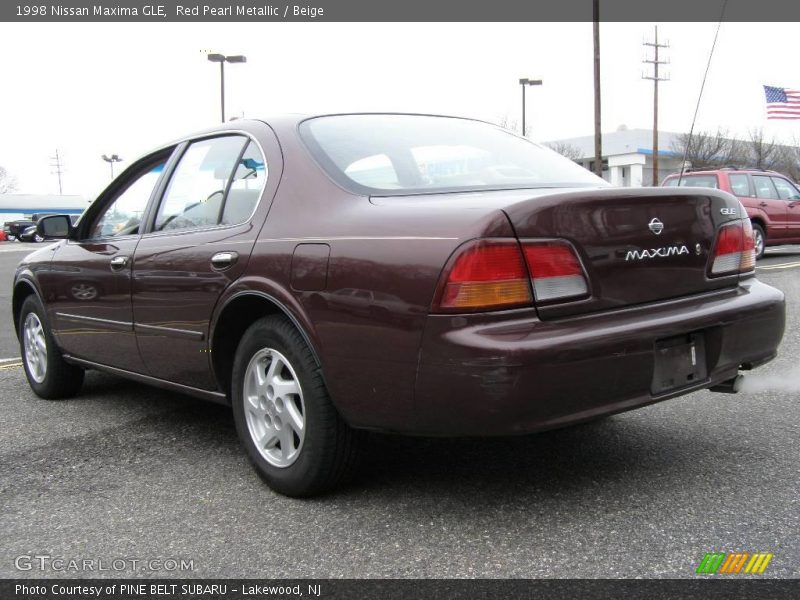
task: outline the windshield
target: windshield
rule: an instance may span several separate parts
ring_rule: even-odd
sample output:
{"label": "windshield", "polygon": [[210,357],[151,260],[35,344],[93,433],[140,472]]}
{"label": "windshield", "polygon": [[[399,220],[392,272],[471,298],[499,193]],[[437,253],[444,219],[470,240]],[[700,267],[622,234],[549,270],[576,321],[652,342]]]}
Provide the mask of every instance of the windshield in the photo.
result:
{"label": "windshield", "polygon": [[302,122],[299,133],[316,159],[332,178],[344,187],[358,193],[390,195],[490,189],[561,187],[601,187],[609,184],[572,161],[552,151],[490,124],[457,118],[408,115],[373,114],[318,117]]}

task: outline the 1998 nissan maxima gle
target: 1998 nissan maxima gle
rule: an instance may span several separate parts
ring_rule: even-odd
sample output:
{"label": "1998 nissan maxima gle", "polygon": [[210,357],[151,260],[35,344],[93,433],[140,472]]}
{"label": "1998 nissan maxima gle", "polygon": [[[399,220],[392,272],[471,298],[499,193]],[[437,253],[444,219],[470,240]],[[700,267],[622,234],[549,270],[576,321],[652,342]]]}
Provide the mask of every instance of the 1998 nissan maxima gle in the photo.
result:
{"label": "1998 nissan maxima gle", "polygon": [[136,380],[231,405],[240,439],[257,470],[273,489],[288,495],[310,495],[330,488],[351,472],[363,429],[438,435],[502,435],[532,432],[597,418],[706,388],[732,389],[740,369],[751,369],[774,358],[784,330],[784,295],[754,278],[754,245],[750,222],[737,199],[722,191],[695,188],[615,189],[571,161],[495,126],[465,119],[398,114],[356,114],[234,122],[164,146],[135,162],[100,195],[74,227],[64,215],[41,219],[38,231],[57,242],[26,257],[16,270],[12,312],[30,386],[42,398],[64,398],[78,393],[86,369],[102,369]]}

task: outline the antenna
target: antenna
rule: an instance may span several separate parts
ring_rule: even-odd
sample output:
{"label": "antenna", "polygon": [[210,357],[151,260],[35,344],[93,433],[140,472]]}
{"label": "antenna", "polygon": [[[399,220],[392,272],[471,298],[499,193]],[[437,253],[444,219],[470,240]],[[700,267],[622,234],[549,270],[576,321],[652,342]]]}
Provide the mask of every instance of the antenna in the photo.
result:
{"label": "antenna", "polygon": [[669,48],[669,43],[659,43],[658,38],[658,28],[654,25],[654,37],[652,42],[645,40],[643,46],[653,48],[653,59],[645,59],[641,62],[653,65],[653,76],[643,74],[641,79],[652,80],[654,87],[653,122],[652,175],[652,186],[658,186],[658,175],[658,96],[659,82],[669,80],[668,74],[661,76],[659,74],[659,66],[669,64],[669,60],[661,60],[659,57],[659,50]]}
{"label": "antenna", "polygon": [[724,0],[713,42],[711,48],[708,59],[707,64],[698,97],[693,118],[690,129],[689,134],[684,153],[678,180],[677,186],[680,187],[685,169],[686,161],[688,156],[694,128],[709,69],[716,45],[720,29],[727,5],[728,0]]}

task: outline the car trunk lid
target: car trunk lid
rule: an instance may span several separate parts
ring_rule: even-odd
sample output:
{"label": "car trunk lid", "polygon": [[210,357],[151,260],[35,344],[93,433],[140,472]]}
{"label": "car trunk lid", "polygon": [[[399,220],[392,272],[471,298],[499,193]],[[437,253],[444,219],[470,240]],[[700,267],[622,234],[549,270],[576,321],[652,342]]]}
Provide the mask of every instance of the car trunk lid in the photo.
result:
{"label": "car trunk lid", "polygon": [[548,238],[565,239],[573,245],[588,277],[589,296],[578,300],[537,303],[540,316],[544,319],[629,306],[705,292],[733,285],[738,281],[738,276],[709,277],[709,271],[718,228],[725,222],[741,218],[739,202],[731,195],[713,190],[689,189],[607,189],[558,193],[515,202],[503,208],[520,240]]}

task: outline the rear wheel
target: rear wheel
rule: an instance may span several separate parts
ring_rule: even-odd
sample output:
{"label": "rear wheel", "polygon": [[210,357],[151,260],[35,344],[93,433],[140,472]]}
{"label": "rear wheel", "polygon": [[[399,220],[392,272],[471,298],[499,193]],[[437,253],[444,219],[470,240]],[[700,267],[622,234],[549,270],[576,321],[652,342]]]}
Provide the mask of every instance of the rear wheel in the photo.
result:
{"label": "rear wheel", "polygon": [[762,226],[757,223],[752,223],[753,230],[755,251],[757,260],[763,257],[765,250],[765,241],[766,239],[764,230]]}
{"label": "rear wheel", "polygon": [[232,404],[237,431],[248,456],[259,474],[273,490],[285,495],[298,497],[309,496],[329,490],[349,477],[355,470],[361,434],[349,428],[339,415],[329,398],[318,366],[307,344],[292,323],[282,316],[271,316],[260,319],[245,332],[237,350],[233,367],[232,390]]}
{"label": "rear wheel", "polygon": [[65,362],[47,325],[44,308],[36,295],[30,295],[23,303],[20,314],[18,334],[23,365],[30,386],[37,395],[45,399],[55,400],[74,396],[81,388],[84,377],[84,370]]}

